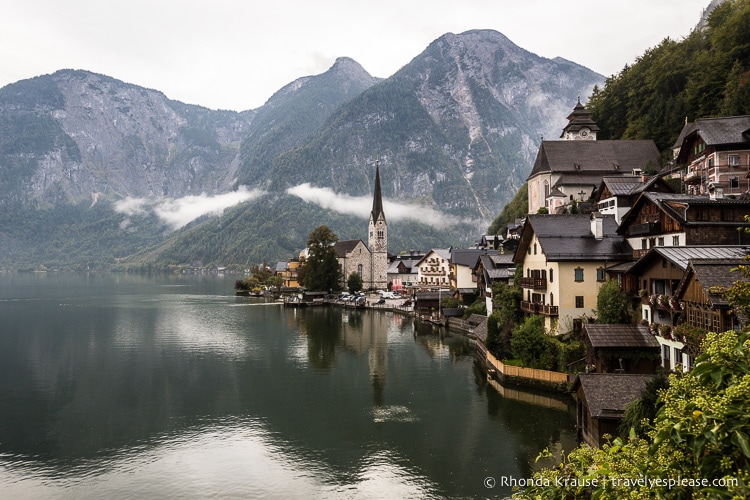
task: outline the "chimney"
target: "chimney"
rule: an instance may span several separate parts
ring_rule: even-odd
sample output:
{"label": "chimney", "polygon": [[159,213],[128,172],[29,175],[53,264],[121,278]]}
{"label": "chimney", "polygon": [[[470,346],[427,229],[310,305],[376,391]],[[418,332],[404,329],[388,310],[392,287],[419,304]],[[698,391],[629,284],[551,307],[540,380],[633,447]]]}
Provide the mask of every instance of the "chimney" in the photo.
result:
{"label": "chimney", "polygon": [[596,240],[603,240],[603,215],[597,211],[592,213],[590,217],[591,225],[591,232]]}
{"label": "chimney", "polygon": [[712,200],[723,199],[723,187],[712,182],[708,185],[709,198]]}

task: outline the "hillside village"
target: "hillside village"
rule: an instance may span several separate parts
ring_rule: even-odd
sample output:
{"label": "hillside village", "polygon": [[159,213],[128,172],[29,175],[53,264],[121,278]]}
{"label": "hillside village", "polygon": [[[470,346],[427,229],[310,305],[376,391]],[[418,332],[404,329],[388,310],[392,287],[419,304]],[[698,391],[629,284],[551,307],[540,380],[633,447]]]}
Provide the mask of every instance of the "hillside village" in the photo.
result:
{"label": "hillside village", "polygon": [[[387,248],[387,224],[381,198],[378,169],[367,244],[362,240],[337,241],[335,248],[343,278],[358,272],[365,288],[400,292],[417,316],[451,326],[451,316],[466,314],[464,308],[444,307],[449,296],[464,306],[482,304],[487,311],[457,321],[476,338],[481,351],[496,359],[487,348],[487,320],[497,306],[492,293],[498,283],[520,288],[519,315],[541,317],[547,334],[561,338],[579,337],[586,346],[585,363],[569,369],[580,374],[568,379],[577,395],[580,428],[585,441],[599,446],[605,433],[614,434],[625,406],[634,400],[656,371],[688,371],[693,368],[702,337],[709,331],[740,330],[745,319],[737,315],[718,288],[746,278],[736,270],[750,252],[750,223],[744,219],[750,210],[750,116],[740,116],[687,120],[665,163],[653,140],[597,140],[598,127],[579,98],[558,140],[543,140],[528,179],[528,215],[507,226],[500,235],[481,235],[472,249],[435,248],[422,251]],[[630,324],[598,324],[597,303],[600,288],[612,279],[630,299],[635,309]],[[275,270],[286,288],[300,287],[296,276],[305,259],[304,255],[278,264]]]}

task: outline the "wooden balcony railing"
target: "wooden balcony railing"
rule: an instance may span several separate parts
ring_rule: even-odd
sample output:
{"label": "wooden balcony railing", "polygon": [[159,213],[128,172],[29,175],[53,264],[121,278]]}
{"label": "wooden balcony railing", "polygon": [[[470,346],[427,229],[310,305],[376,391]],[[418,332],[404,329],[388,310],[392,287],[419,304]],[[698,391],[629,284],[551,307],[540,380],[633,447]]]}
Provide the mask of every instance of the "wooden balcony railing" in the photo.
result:
{"label": "wooden balcony railing", "polygon": [[521,279],[521,284],[522,288],[537,290],[547,290],[547,280],[548,279],[544,278],[525,277]]}

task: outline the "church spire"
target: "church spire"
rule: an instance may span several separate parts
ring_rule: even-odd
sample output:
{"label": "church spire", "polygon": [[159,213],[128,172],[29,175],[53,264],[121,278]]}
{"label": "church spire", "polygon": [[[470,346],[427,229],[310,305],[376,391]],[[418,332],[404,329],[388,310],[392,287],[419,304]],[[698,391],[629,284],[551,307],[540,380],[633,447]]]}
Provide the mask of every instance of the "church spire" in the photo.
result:
{"label": "church spire", "polygon": [[380,180],[379,171],[379,158],[376,162],[376,171],[373,204],[371,215],[373,221],[377,221],[380,216],[382,215],[384,221],[385,217],[383,209]]}

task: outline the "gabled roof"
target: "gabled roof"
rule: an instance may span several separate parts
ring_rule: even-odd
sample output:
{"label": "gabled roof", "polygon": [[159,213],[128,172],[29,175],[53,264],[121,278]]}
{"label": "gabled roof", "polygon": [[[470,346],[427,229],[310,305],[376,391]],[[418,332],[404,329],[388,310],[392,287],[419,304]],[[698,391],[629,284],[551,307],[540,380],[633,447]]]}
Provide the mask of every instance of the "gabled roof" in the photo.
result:
{"label": "gabled roof", "polygon": [[341,258],[345,258],[348,254],[352,252],[359,243],[362,243],[367,249],[367,247],[361,239],[354,240],[346,240],[338,241],[334,244],[334,248],[336,252],[337,257]]}
{"label": "gabled roof", "polygon": [[665,258],[684,271],[691,260],[734,259],[742,258],[746,255],[750,254],[750,246],[745,245],[727,246],[694,245],[692,246],[658,247],[654,247],[637,261],[630,269],[631,272],[637,272],[642,268],[647,266],[656,259]]}
{"label": "gabled roof", "polygon": [[275,270],[277,272],[282,272],[287,270],[288,268],[288,263],[284,261],[281,261],[277,263]]}
{"label": "gabled roof", "polygon": [[440,249],[442,248],[434,248],[429,251],[413,265],[419,266],[427,258],[433,253],[439,257],[447,261],[450,261],[451,257],[452,248]]}
{"label": "gabled roof", "polygon": [[750,200],[739,198],[732,198],[728,197],[712,199],[707,195],[697,195],[670,193],[649,192],[643,191],[636,200],[631,208],[622,218],[618,233],[625,234],[629,225],[637,216],[641,207],[647,203],[651,203],[655,205],[662,211],[683,225],[689,224],[694,225],[709,225],[714,226],[731,224],[743,227],[744,223],[736,221],[686,221],[688,206],[746,206],[750,211]]}
{"label": "gabled roof", "polygon": [[476,265],[480,256],[485,255],[500,254],[499,250],[481,249],[453,249],[451,256],[451,260],[453,264],[474,268]]}
{"label": "gabled roof", "polygon": [[610,175],[631,173],[635,168],[645,170],[649,167],[659,168],[661,164],[661,155],[653,140],[624,140],[620,141],[598,140],[589,141],[542,141],[533,167],[529,178],[544,172]]}
{"label": "gabled roof", "polygon": [[646,325],[604,324],[588,324],[584,326],[585,332],[593,348],[659,348],[659,344]]}
{"label": "gabled roof", "polygon": [[632,249],[624,238],[616,234],[617,225],[613,215],[602,215],[603,238],[597,240],[591,232],[591,216],[587,214],[544,215],[536,214],[530,214],[521,236],[520,244],[515,253],[514,262],[520,265],[534,234],[538,239],[542,250],[548,261],[607,261],[628,260],[632,259]]}
{"label": "gabled roof", "polygon": [[590,413],[593,418],[604,419],[620,419],[627,405],[634,401],[640,399],[640,394],[648,382],[655,376],[651,374],[635,374],[583,373],[578,375],[573,385],[574,392],[580,386],[583,390],[584,395]]}
{"label": "gabled roof", "polygon": [[728,287],[738,281],[748,281],[740,271],[732,271],[742,265],[747,265],[748,261],[744,259],[730,258],[728,259],[719,259],[693,260],[689,262],[688,267],[675,293],[675,296],[682,298],[687,286],[693,277],[698,281],[705,292],[711,305],[716,306],[724,306],[728,305],[727,300],[720,293],[712,293],[712,287]]}
{"label": "gabled roof", "polygon": [[686,139],[695,134],[699,135],[702,140],[708,145],[733,144],[750,143],[750,115],[743,115],[739,116],[706,118],[700,118],[691,123],[686,123],[682,130],[678,139],[674,146],[676,148],[684,145]]}
{"label": "gabled roof", "polygon": [[644,183],[641,176],[624,175],[620,176],[606,176],[602,178],[602,182],[598,192],[600,193],[604,191],[605,186],[612,196],[626,197],[630,196],[634,196],[642,192],[652,190],[658,187],[660,191],[673,192],[669,185],[658,175],[652,176]]}

